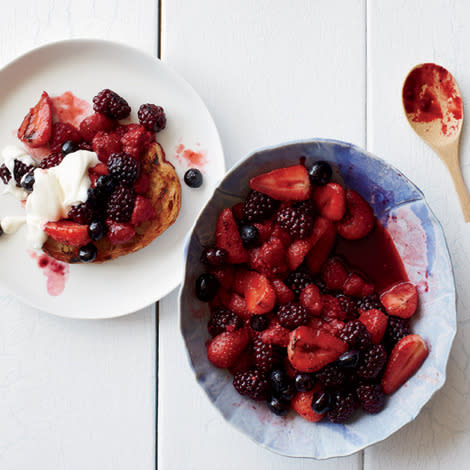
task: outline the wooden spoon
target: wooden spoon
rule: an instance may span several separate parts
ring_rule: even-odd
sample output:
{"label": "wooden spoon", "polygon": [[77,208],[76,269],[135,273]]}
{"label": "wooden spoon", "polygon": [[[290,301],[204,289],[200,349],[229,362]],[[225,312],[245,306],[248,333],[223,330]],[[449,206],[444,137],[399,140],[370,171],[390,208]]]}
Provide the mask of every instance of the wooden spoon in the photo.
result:
{"label": "wooden spoon", "polygon": [[412,128],[440,157],[447,167],[452,177],[460,202],[465,221],[470,221],[470,196],[463,180],[459,162],[459,145],[463,119],[463,104],[459,88],[453,76],[444,68],[433,63],[419,64],[411,70],[404,83],[402,93],[403,104],[406,116]]}

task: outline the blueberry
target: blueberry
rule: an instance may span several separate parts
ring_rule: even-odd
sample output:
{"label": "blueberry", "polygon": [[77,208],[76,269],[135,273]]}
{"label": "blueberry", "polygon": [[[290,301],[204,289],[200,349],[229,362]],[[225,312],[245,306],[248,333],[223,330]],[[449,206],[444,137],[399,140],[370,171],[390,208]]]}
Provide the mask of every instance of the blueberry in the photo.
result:
{"label": "blueberry", "polygon": [[188,169],[184,175],[184,181],[186,185],[192,188],[197,188],[201,186],[203,181],[203,177],[201,172],[197,169],[194,168]]}
{"label": "blueberry", "polygon": [[211,247],[206,247],[203,251],[201,257],[201,262],[208,265],[215,266],[221,266],[226,263],[228,258],[228,254],[226,250],[221,248]]}
{"label": "blueberry", "polygon": [[304,373],[297,373],[294,378],[294,382],[296,390],[300,392],[305,392],[310,391],[313,387],[315,383],[315,380],[313,375],[312,374]]}
{"label": "blueberry", "polygon": [[196,295],[199,300],[203,301],[208,302],[214,298],[219,288],[219,283],[214,275],[209,273],[203,273],[197,278],[196,283]]}
{"label": "blueberry", "polygon": [[70,153],[72,153],[78,150],[78,144],[70,140],[67,141],[62,144],[62,145],[61,149],[63,154],[66,155]]}
{"label": "blueberry", "polygon": [[97,241],[101,239],[106,235],[107,231],[107,227],[105,223],[103,221],[99,220],[95,220],[90,223],[90,224],[88,229],[89,235],[92,240]]}
{"label": "blueberry", "polygon": [[317,185],[323,185],[327,184],[330,180],[332,175],[332,168],[327,162],[323,161],[316,161],[312,166],[309,171],[310,180],[312,184]]}
{"label": "blueberry", "polygon": [[357,367],[359,360],[360,356],[359,351],[355,350],[349,350],[341,355],[338,359],[337,362],[338,366],[345,368],[353,368]]}
{"label": "blueberry", "polygon": [[80,261],[86,263],[94,261],[96,257],[97,253],[97,249],[94,244],[90,244],[80,247],[78,255]]}
{"label": "blueberry", "polygon": [[245,247],[252,247],[257,245],[259,241],[259,233],[256,227],[252,225],[242,225],[239,230],[242,241]]}
{"label": "blueberry", "polygon": [[258,332],[264,331],[268,326],[270,321],[268,316],[264,314],[260,314],[258,315],[252,315],[250,318],[250,327],[254,330]]}
{"label": "blueberry", "polygon": [[283,416],[287,414],[288,410],[287,409],[286,403],[285,403],[278,398],[274,396],[271,396],[267,401],[267,405],[270,411],[279,416]]}
{"label": "blueberry", "polygon": [[269,378],[270,380],[271,387],[273,391],[277,396],[281,395],[282,391],[288,388],[290,383],[290,379],[285,370],[281,369],[274,369],[271,373]]}
{"label": "blueberry", "polygon": [[280,390],[279,397],[284,400],[289,401],[295,396],[296,392],[295,385],[294,387],[293,383],[289,380],[285,387]]}
{"label": "blueberry", "polygon": [[31,171],[22,177],[21,181],[21,185],[25,191],[30,192],[32,192],[35,181],[34,173],[35,172]]}
{"label": "blueberry", "polygon": [[322,414],[326,412],[331,408],[333,404],[331,395],[327,391],[322,391],[316,393],[313,397],[311,406],[313,411],[318,414]]}
{"label": "blueberry", "polygon": [[102,189],[105,193],[110,194],[111,194],[115,187],[115,183],[113,177],[109,175],[102,175],[97,178],[96,186]]}

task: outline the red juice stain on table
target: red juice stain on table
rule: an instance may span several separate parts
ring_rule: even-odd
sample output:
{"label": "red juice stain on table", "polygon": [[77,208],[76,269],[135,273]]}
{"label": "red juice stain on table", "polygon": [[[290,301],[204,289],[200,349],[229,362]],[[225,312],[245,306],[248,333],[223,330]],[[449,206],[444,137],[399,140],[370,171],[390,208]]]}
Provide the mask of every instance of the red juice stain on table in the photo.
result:
{"label": "red juice stain on table", "polygon": [[374,281],[377,289],[380,292],[395,283],[403,281],[409,281],[400,256],[387,230],[377,221],[375,227],[366,237],[359,240],[349,241],[337,236],[337,242],[335,253],[344,257],[351,266],[360,270]]}
{"label": "red juice stain on table", "polygon": [[43,272],[47,279],[46,285],[47,291],[51,296],[58,296],[65,290],[65,284],[69,274],[69,266],[65,263],[63,263],[49,256],[45,253],[41,254],[31,251],[30,254],[32,258],[37,260],[37,265]]}

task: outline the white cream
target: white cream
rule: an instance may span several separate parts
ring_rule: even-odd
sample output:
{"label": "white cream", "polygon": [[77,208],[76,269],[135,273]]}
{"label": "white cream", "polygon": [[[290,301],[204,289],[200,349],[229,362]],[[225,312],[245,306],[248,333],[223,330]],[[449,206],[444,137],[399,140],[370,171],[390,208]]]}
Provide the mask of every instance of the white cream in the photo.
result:
{"label": "white cream", "polygon": [[0,225],[4,233],[8,234],[12,234],[16,232],[20,227],[26,223],[26,217],[24,216],[5,216],[1,221]]}
{"label": "white cream", "polygon": [[22,162],[27,165],[36,165],[33,159],[23,148],[11,145],[7,145],[1,152],[1,159],[2,161],[10,172],[12,177],[8,183],[3,185],[3,194],[9,193],[20,200],[26,199],[28,193],[21,188],[16,187],[16,182],[13,177],[14,171],[14,161],[17,160]]}

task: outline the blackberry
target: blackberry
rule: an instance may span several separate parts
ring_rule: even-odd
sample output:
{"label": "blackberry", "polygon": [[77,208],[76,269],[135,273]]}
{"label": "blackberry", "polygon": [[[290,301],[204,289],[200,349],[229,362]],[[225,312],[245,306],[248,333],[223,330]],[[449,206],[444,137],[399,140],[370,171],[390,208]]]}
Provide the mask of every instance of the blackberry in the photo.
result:
{"label": "blackberry", "polygon": [[197,278],[196,283],[195,289],[197,298],[202,301],[207,302],[211,301],[216,295],[218,291],[219,287],[219,282],[213,274],[209,273],[203,273]]}
{"label": "blackberry", "polygon": [[93,107],[94,111],[103,114],[109,118],[118,120],[123,119],[129,116],[131,109],[126,100],[110,89],[104,89],[97,94],[93,99]]}
{"label": "blackberry", "polygon": [[360,361],[357,371],[357,375],[362,378],[367,379],[371,379],[375,378],[379,375],[386,363],[387,359],[387,354],[385,348],[382,344],[377,344],[379,345],[374,345],[364,353]]}
{"label": "blackberry", "polygon": [[356,320],[347,323],[343,328],[339,336],[342,340],[346,342],[351,347],[349,348],[362,351],[368,349],[372,345],[371,338],[370,334],[364,324]]}
{"label": "blackberry", "polygon": [[128,188],[124,186],[120,185],[114,191],[109,198],[106,209],[107,217],[112,220],[118,222],[128,222],[131,218],[134,206],[135,198],[136,197],[135,192],[132,188]]}
{"label": "blackberry", "polygon": [[287,414],[288,410],[288,406],[287,403],[274,396],[272,396],[268,398],[267,402],[267,406],[270,411],[279,416],[283,416]]}
{"label": "blackberry", "polygon": [[145,127],[148,131],[156,133],[162,130],[166,127],[166,116],[163,108],[159,106],[152,104],[148,103],[140,106],[138,113],[138,118],[141,125]]}
{"label": "blackberry", "polygon": [[339,299],[342,310],[345,312],[345,317],[346,321],[349,321],[357,318],[358,317],[358,313],[355,299],[351,297],[346,295],[341,294],[336,296]]}
{"label": "blackberry", "polygon": [[408,319],[392,316],[388,316],[388,322],[384,337],[384,341],[391,350],[393,347],[399,340],[408,335],[411,334],[410,324]]}
{"label": "blackberry", "polygon": [[249,323],[251,328],[255,331],[259,332],[263,331],[268,328],[270,321],[268,316],[264,314],[259,314],[261,315],[252,315],[250,318]]}
{"label": "blackberry", "polygon": [[294,293],[297,299],[303,289],[309,284],[313,284],[313,279],[312,275],[307,272],[301,271],[292,271],[288,276],[285,281],[285,283]]}
{"label": "blackberry", "polygon": [[291,303],[284,304],[280,306],[277,312],[278,319],[280,324],[284,327],[288,329],[293,330],[298,327],[304,325],[308,323],[310,319],[310,315],[306,308],[300,304],[295,302],[289,302]]}
{"label": "blackberry", "polygon": [[335,388],[341,387],[344,383],[345,379],[345,375],[343,371],[339,367],[335,365],[328,365],[318,372],[316,376],[317,380],[326,388]]}
{"label": "blackberry", "polygon": [[200,258],[201,262],[207,265],[214,266],[218,267],[223,265],[227,262],[228,258],[228,253],[225,249],[214,247],[206,247],[203,251]]}
{"label": "blackberry", "polygon": [[298,202],[294,205],[295,208],[299,210],[303,213],[308,215],[313,218],[316,214],[316,211],[314,207],[313,203],[311,199],[307,200]]}
{"label": "blackberry", "polygon": [[249,370],[235,374],[233,381],[233,386],[240,395],[246,396],[254,400],[262,400],[266,398],[268,386],[267,381],[259,370],[255,369],[249,369]]}
{"label": "blackberry", "polygon": [[356,302],[357,308],[360,309],[367,311],[367,310],[376,309],[380,310],[384,312],[385,312],[385,310],[380,300],[378,293],[374,293],[370,295],[365,297],[359,298]]}
{"label": "blackberry", "polygon": [[210,334],[214,337],[226,331],[229,326],[231,331],[239,329],[243,326],[243,322],[240,317],[230,310],[223,308],[218,308],[211,317],[208,323],[208,330]]}
{"label": "blackberry", "polygon": [[29,165],[26,164],[20,161],[15,159],[14,161],[14,165],[13,176],[15,180],[18,187],[21,187],[21,180],[23,176],[30,172],[32,169],[33,171],[33,166]]}
{"label": "blackberry", "polygon": [[186,171],[184,175],[184,181],[186,185],[192,188],[198,188],[202,185],[203,181],[203,177],[201,171],[195,168],[191,168]]}
{"label": "blackberry", "polygon": [[324,295],[329,293],[329,291],[326,286],[322,279],[318,278],[314,280],[314,284],[319,288],[320,293]]}
{"label": "blackberry", "polygon": [[304,392],[312,390],[315,384],[315,378],[313,374],[305,373],[297,373],[294,378],[294,382],[296,390],[300,392]]}
{"label": "blackberry", "polygon": [[0,167],[0,177],[2,180],[4,184],[8,184],[11,178],[11,173],[4,163]]}
{"label": "blackberry", "polygon": [[334,399],[334,404],[328,412],[327,416],[330,421],[334,423],[344,423],[350,419],[354,413],[357,405],[353,394],[344,392],[336,392]]}
{"label": "blackberry", "polygon": [[279,203],[272,198],[262,193],[253,190],[248,195],[242,207],[242,211],[244,219],[249,222],[254,222],[269,218],[276,210]]}
{"label": "blackberry", "polygon": [[255,338],[253,341],[254,360],[256,366],[261,372],[266,373],[273,369],[274,366],[280,362],[281,355],[278,348],[274,345],[265,343],[258,338]]}
{"label": "blackberry", "polygon": [[54,153],[50,155],[41,160],[39,164],[39,168],[44,169],[48,169],[56,166],[60,164],[64,158],[64,155],[60,153]]}
{"label": "blackberry", "polygon": [[76,223],[84,225],[88,225],[92,222],[93,212],[86,203],[81,203],[71,207],[68,212],[67,217]]}
{"label": "blackberry", "polygon": [[380,413],[378,412],[382,411],[385,405],[385,394],[383,393],[381,385],[377,384],[364,384],[357,387],[356,394],[362,408],[366,413],[373,414]]}
{"label": "blackberry", "polygon": [[312,166],[309,171],[309,175],[311,183],[315,185],[323,185],[327,184],[330,180],[332,176],[332,169],[329,163],[325,161],[316,161]]}
{"label": "blackberry", "polygon": [[115,153],[110,155],[107,162],[107,167],[111,176],[115,179],[114,180],[125,185],[132,186],[137,180],[140,174],[140,162],[125,152],[118,153]]}
{"label": "blackberry", "polygon": [[277,212],[276,220],[280,227],[289,233],[293,239],[305,239],[311,235],[313,227],[313,218],[306,213],[302,212],[299,208],[293,207],[286,207]]}

